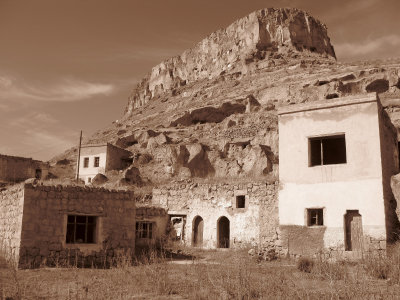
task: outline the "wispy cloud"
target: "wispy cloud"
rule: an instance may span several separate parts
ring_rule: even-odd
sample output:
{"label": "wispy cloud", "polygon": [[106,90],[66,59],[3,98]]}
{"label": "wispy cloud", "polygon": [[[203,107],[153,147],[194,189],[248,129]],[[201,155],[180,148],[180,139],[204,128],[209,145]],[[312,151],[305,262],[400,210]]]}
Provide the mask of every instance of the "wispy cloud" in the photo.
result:
{"label": "wispy cloud", "polygon": [[10,76],[0,76],[0,101],[26,100],[31,101],[72,102],[87,99],[101,95],[110,95],[115,89],[114,85],[110,84],[96,83],[73,79],[64,79],[54,83],[45,83],[41,84],[35,83],[27,83],[20,79],[18,80]]}
{"label": "wispy cloud", "polygon": [[33,112],[18,118],[11,120],[9,123],[13,128],[18,127],[23,129],[32,128],[41,128],[56,124],[58,121],[48,114],[40,112]]}
{"label": "wispy cloud", "polygon": [[356,58],[361,56],[365,56],[385,50],[388,47],[400,47],[400,36],[396,35],[388,35],[390,36],[385,36],[374,39],[369,39],[365,41],[357,43],[347,43],[339,44],[335,46],[335,50],[339,57],[346,58]]}

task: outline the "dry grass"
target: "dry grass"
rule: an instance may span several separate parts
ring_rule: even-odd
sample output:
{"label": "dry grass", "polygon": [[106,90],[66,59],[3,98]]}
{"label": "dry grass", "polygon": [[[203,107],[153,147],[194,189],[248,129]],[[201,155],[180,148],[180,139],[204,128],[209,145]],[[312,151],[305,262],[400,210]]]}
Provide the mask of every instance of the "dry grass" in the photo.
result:
{"label": "dry grass", "polygon": [[[12,268],[3,266],[0,270],[0,299],[10,298],[15,299],[318,299],[400,299],[400,288],[397,275],[398,265],[393,264],[398,257],[382,257],[373,267],[373,259],[359,263],[328,262],[322,259],[313,259],[310,273],[299,271],[294,261],[282,260],[271,262],[259,262],[247,255],[245,251],[205,251],[192,249],[192,254],[198,258],[173,263],[162,254],[152,251],[140,261],[136,261],[132,267],[132,261],[121,259],[116,266],[110,269],[49,268],[16,271]],[[380,269],[381,261],[391,260],[390,272],[386,273],[388,279],[381,279],[380,273],[370,270]]]}

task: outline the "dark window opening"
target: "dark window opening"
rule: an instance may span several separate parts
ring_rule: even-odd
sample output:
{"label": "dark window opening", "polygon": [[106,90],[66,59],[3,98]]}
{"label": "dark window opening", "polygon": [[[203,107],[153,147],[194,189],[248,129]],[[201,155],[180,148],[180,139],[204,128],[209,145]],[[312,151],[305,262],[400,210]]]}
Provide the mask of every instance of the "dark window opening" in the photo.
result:
{"label": "dark window opening", "polygon": [[87,157],[84,158],[84,162],[83,166],[84,168],[88,168],[89,164],[89,158]]}
{"label": "dark window opening", "polygon": [[239,195],[237,196],[236,197],[236,208],[245,208],[245,195]]}
{"label": "dark window opening", "polygon": [[88,177],[88,183],[91,183],[92,179],[91,177]]}
{"label": "dark window opening", "polygon": [[95,243],[96,221],[96,217],[94,216],[70,215],[68,215],[67,226],[66,243]]}
{"label": "dark window opening", "polygon": [[399,168],[400,166],[400,142],[398,142],[398,154]]}
{"label": "dark window opening", "polygon": [[136,222],[136,238],[139,239],[152,239],[153,237],[153,223],[151,222]]}
{"label": "dark window opening", "polygon": [[322,226],[323,224],[323,209],[307,209],[307,226]]}
{"label": "dark window opening", "polygon": [[42,175],[42,170],[40,169],[36,169],[35,172],[35,178],[37,179],[41,179]]}
{"label": "dark window opening", "polygon": [[94,167],[99,167],[99,165],[100,157],[95,157],[94,160]]}
{"label": "dark window opening", "polygon": [[346,149],[345,136],[343,133],[342,135],[329,136],[313,138],[309,138],[309,166],[325,165],[347,163],[346,153]]}

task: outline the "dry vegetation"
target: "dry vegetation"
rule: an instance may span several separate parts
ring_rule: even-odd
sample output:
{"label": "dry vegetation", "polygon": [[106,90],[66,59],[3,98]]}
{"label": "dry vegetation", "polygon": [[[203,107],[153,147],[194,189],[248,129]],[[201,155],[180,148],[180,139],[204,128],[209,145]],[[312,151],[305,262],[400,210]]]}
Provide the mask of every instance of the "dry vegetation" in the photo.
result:
{"label": "dry vegetation", "polygon": [[191,260],[178,260],[172,261],[163,255],[157,255],[154,250],[132,265],[130,261],[121,259],[116,266],[110,269],[98,269],[92,268],[80,269],[73,266],[66,268],[43,268],[32,270],[21,270],[17,271],[3,263],[0,270],[0,299],[205,299],[327,299],[400,299],[400,247],[389,257],[368,257],[358,263],[345,262],[341,261],[331,262],[321,259],[302,258],[296,262],[288,260],[279,260],[271,262],[261,261],[247,255],[247,251],[214,251],[188,250],[195,258]]}

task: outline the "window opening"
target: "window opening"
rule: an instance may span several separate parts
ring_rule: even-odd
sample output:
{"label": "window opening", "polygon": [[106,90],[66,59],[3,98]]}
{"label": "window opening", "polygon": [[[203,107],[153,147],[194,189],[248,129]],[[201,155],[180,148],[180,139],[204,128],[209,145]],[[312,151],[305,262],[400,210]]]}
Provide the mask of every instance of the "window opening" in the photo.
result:
{"label": "window opening", "polygon": [[343,133],[342,135],[326,136],[323,137],[309,138],[309,166],[327,165],[334,164],[341,164],[347,162],[346,153],[346,149],[345,136]]}
{"label": "window opening", "polygon": [[323,224],[323,209],[307,209],[307,226],[322,226]]}
{"label": "window opening", "polygon": [[85,157],[84,160],[83,168],[84,166],[84,168],[88,168],[89,164],[89,157]]}
{"label": "window opening", "polygon": [[68,215],[67,226],[66,243],[95,243],[95,239],[96,221],[97,217],[93,216],[73,215]]}
{"label": "window opening", "polygon": [[139,239],[152,239],[153,237],[153,223],[151,222],[136,222],[136,238]]}
{"label": "window opening", "polygon": [[236,208],[245,208],[245,195],[239,195],[237,196],[236,197]]}
{"label": "window opening", "polygon": [[95,157],[94,160],[94,167],[99,167],[99,163],[100,157]]}

